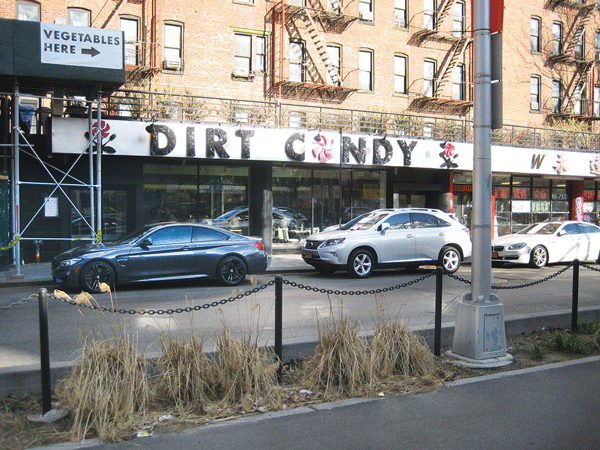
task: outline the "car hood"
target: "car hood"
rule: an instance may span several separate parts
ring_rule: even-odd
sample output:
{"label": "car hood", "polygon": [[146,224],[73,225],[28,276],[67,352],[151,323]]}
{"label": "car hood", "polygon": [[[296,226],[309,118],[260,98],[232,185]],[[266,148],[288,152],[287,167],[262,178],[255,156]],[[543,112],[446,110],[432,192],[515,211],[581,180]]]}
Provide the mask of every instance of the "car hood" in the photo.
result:
{"label": "car hood", "polygon": [[62,260],[79,257],[83,255],[90,254],[95,254],[106,253],[117,248],[122,248],[125,246],[122,244],[107,244],[109,245],[101,244],[90,244],[88,245],[80,246],[67,251],[62,253],[55,258]]}
{"label": "car hood", "polygon": [[523,242],[528,243],[537,243],[545,241],[549,241],[554,239],[557,237],[554,235],[549,235],[527,234],[512,234],[493,239],[492,241],[492,245],[506,245]]}
{"label": "car hood", "polygon": [[336,229],[332,230],[326,230],[322,232],[314,234],[308,237],[308,240],[313,240],[322,241],[331,239],[344,238],[366,230],[355,231],[349,230],[343,230]]}

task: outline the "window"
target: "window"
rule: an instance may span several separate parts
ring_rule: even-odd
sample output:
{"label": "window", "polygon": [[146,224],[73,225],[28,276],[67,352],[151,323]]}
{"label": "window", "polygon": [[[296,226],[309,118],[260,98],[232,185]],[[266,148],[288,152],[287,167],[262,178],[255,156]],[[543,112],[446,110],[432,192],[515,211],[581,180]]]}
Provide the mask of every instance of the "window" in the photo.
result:
{"label": "window", "polygon": [[536,111],[540,110],[540,76],[530,76],[530,110]]}
{"label": "window", "polygon": [[162,228],[153,233],[149,236],[153,246],[162,245],[171,245],[183,243],[190,243],[192,234],[192,226],[178,226],[176,227]]}
{"label": "window", "polygon": [[329,59],[329,63],[327,67],[326,80],[327,85],[339,86],[341,83],[341,46],[334,44],[327,44],[327,51]]}
{"label": "window", "polygon": [[552,28],[552,39],[553,43],[552,54],[555,55],[559,55],[562,53],[562,49],[563,31],[562,23],[558,22],[554,22]]}
{"label": "window", "polygon": [[584,29],[580,27],[576,31],[573,39],[574,39],[576,44],[574,51],[575,57],[579,59],[584,59],[585,50],[584,46],[585,40],[585,33]]}
{"label": "window", "polygon": [[265,72],[266,56],[266,40],[264,36],[236,33],[234,36],[234,66],[233,75],[240,77],[248,77],[254,74]]}
{"label": "window", "polygon": [[562,108],[562,84],[561,80],[553,80],[552,85],[552,113],[560,113]]}
{"label": "window", "polygon": [[369,21],[373,21],[374,19],[373,6],[373,1],[375,0],[359,0],[359,16],[362,20]]}
{"label": "window", "polygon": [[541,21],[540,18],[532,17],[531,20],[531,35],[530,37],[531,41],[530,46],[531,52],[540,52],[540,38],[541,40],[540,33],[540,25]]}
{"label": "window", "polygon": [[41,17],[40,6],[38,3],[27,1],[16,1],[16,19],[19,20],[30,21],[34,21],[39,22]]}
{"label": "window", "polygon": [[464,26],[465,6],[465,2],[459,1],[454,4],[453,9],[452,18],[453,16],[453,27],[452,32],[454,37],[462,37],[464,33]]}
{"label": "window", "polygon": [[327,11],[332,12],[340,13],[341,11],[341,0],[327,0]]}
{"label": "window", "polygon": [[90,27],[91,21],[91,15],[90,11],[85,9],[79,8],[68,8],[68,23],[73,26]]}
{"label": "window", "polygon": [[573,112],[576,115],[583,115],[585,111],[585,107],[586,91],[583,83],[578,83],[575,87],[574,91],[573,100],[574,101]]}
{"label": "window", "polygon": [[183,41],[183,25],[175,23],[165,23],[164,30],[165,35],[164,38],[164,45],[163,56],[164,60],[163,65],[163,69],[168,70],[173,70],[178,71],[182,70],[183,53],[182,49]]}
{"label": "window", "polygon": [[359,50],[359,89],[373,91],[373,52],[369,50]]}
{"label": "window", "polygon": [[303,7],[307,5],[305,5],[305,0],[289,0],[289,4],[293,6],[299,6]]}
{"label": "window", "polygon": [[424,0],[424,13],[423,11],[424,17],[423,28],[427,29],[434,30],[436,25],[435,20],[436,0]]}
{"label": "window", "polygon": [[407,94],[407,57],[403,55],[394,55],[394,92],[403,94]]}
{"label": "window", "polygon": [[595,85],[594,88],[594,97],[593,102],[594,100],[593,109],[593,115],[596,117],[600,117],[600,85]]}
{"label": "window", "polygon": [[465,100],[465,68],[463,64],[459,64],[454,68],[453,79],[453,99],[462,101]]}
{"label": "window", "polygon": [[125,56],[125,65],[136,66],[139,64],[138,58],[139,56],[138,52],[139,34],[139,20],[136,18],[132,18],[120,17],[120,30],[124,32],[124,38],[125,42],[124,46]]}
{"label": "window", "polygon": [[304,43],[300,41],[290,41],[290,45],[289,50],[290,54],[289,61],[290,66],[289,67],[289,77],[290,81],[304,82],[305,80],[304,65],[305,67],[304,60],[305,53],[304,48]]}
{"label": "window", "polygon": [[407,23],[407,17],[406,0],[395,0],[394,5],[394,26],[406,28],[408,24]]}
{"label": "window", "polygon": [[595,34],[594,48],[595,50],[595,60],[600,60],[600,31],[596,31]]}
{"label": "window", "polygon": [[436,67],[437,63],[433,60],[424,60],[423,85],[423,95],[429,97],[433,97],[435,93],[435,81]]}

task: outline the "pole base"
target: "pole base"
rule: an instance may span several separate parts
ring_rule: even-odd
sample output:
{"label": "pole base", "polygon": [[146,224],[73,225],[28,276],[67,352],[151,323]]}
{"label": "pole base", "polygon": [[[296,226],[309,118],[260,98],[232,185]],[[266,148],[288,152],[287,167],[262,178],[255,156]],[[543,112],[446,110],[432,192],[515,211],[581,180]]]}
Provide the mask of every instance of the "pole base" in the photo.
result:
{"label": "pole base", "polygon": [[445,353],[446,357],[450,358],[450,363],[456,365],[468,368],[481,369],[502,367],[509,365],[513,362],[513,356],[507,353],[505,356],[482,359],[478,360],[456,354],[451,351]]}
{"label": "pole base", "polygon": [[57,421],[65,417],[69,414],[69,410],[65,408],[57,409],[53,409],[45,413],[38,416],[31,415],[27,416],[27,419],[33,422],[50,423]]}

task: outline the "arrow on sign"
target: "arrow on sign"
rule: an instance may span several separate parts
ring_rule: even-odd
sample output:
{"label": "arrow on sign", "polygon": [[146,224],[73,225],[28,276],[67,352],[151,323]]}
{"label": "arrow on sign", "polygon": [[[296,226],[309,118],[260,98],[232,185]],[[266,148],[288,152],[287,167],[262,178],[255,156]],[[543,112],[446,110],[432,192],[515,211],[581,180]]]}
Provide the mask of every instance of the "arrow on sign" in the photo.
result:
{"label": "arrow on sign", "polygon": [[81,52],[83,54],[87,54],[92,56],[93,57],[101,53],[99,51],[92,47],[93,48],[87,49],[82,49]]}

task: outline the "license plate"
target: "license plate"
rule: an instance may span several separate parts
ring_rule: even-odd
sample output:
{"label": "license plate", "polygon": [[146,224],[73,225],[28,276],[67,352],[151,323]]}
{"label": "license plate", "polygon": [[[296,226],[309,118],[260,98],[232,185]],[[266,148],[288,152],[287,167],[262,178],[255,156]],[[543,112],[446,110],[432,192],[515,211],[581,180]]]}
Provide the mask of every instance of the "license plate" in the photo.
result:
{"label": "license plate", "polygon": [[492,252],[492,258],[498,258],[498,253],[496,252]]}
{"label": "license plate", "polygon": [[302,255],[306,258],[312,258],[312,256],[313,256],[311,251],[304,251],[304,255]]}

